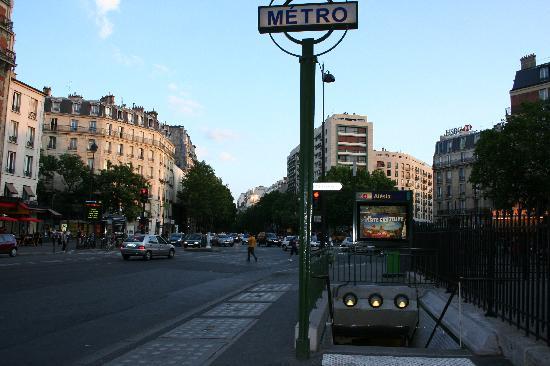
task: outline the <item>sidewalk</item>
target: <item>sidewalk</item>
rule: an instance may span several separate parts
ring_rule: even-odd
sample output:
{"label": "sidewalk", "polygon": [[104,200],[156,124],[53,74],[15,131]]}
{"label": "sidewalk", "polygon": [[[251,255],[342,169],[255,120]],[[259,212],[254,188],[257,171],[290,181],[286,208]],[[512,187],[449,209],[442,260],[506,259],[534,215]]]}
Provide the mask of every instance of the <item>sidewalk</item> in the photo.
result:
{"label": "sidewalk", "polygon": [[101,249],[76,249],[76,240],[72,240],[68,243],[66,252],[62,251],[62,245],[56,245],[55,252],[51,241],[47,241],[41,245],[39,244],[36,246],[18,246],[18,251],[17,256],[32,256],[41,255],[64,254],[68,254],[77,252],[92,251],[101,251]]}

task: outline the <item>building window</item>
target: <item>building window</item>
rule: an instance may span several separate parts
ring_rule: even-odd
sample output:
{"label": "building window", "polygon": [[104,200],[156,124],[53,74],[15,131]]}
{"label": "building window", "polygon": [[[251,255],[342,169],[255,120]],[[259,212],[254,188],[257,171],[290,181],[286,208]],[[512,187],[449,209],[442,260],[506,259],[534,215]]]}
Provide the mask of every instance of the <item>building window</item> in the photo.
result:
{"label": "building window", "polygon": [[539,99],[544,101],[548,100],[548,89],[543,89],[539,90]]}
{"label": "building window", "polygon": [[447,197],[451,197],[451,185],[447,185],[446,188],[446,195]]}
{"label": "building window", "polygon": [[18,129],[19,123],[16,121],[11,121],[10,124],[8,141],[12,143],[17,143],[18,135]]}
{"label": "building window", "polygon": [[79,103],[73,103],[72,108],[72,113],[77,114],[79,114],[81,110],[81,104]]}
{"label": "building window", "polygon": [[446,172],[446,181],[449,182],[452,180],[452,172],[453,171],[449,170],[447,171]]}
{"label": "building window", "polygon": [[94,120],[89,122],[89,131],[93,133],[95,133],[97,130],[97,122]]}
{"label": "building window", "polygon": [[133,123],[134,119],[134,115],[130,113],[127,114],[128,120],[129,123]]}
{"label": "building window", "polygon": [[28,177],[32,177],[32,171],[33,161],[33,157],[31,156],[26,155],[24,159],[24,176]]}
{"label": "building window", "polygon": [[459,186],[459,190],[460,194],[464,194],[465,192],[465,188],[464,184],[460,184]]}
{"label": "building window", "polygon": [[67,149],[72,150],[77,150],[77,138],[72,138],[70,139],[69,148]]}
{"label": "building window", "polygon": [[38,105],[38,100],[31,98],[29,102],[29,111],[28,118],[31,119],[35,120],[37,119]]}
{"label": "building window", "polygon": [[93,115],[97,115],[95,116],[99,115],[99,105],[91,105],[90,114]]}
{"label": "building window", "polygon": [[138,158],[143,160],[144,159],[143,148],[139,148],[138,151]]}
{"label": "building window", "polygon": [[70,125],[70,127],[71,131],[75,132],[78,131],[78,120],[72,119]]}
{"label": "building window", "polygon": [[123,155],[123,144],[119,144],[117,150],[118,155],[121,156]]}
{"label": "building window", "polygon": [[94,159],[92,158],[88,158],[87,163],[89,169],[92,170],[94,165]]}
{"label": "building window", "polygon": [[547,79],[549,76],[549,68],[547,67],[543,67],[541,68],[540,69],[540,79]]}
{"label": "building window", "polygon": [[459,180],[461,181],[465,181],[465,179],[464,168],[460,167],[462,168],[459,168]]}
{"label": "building window", "polygon": [[153,178],[153,167],[149,167],[149,178]]}
{"label": "building window", "polygon": [[149,151],[149,161],[154,161],[154,153],[151,149],[151,151]]}
{"label": "building window", "polygon": [[124,128],[121,126],[119,126],[118,129],[118,137],[123,138],[123,134]]}
{"label": "building window", "polygon": [[117,118],[120,120],[124,119],[123,118],[123,112],[120,110],[118,110],[117,113]]}
{"label": "building window", "polygon": [[107,129],[107,135],[110,136],[112,135],[112,124],[108,124],[106,125]]}
{"label": "building window", "polygon": [[138,164],[137,169],[138,174],[143,175],[143,168],[140,164],[139,166]]}
{"label": "building window", "polygon": [[111,149],[111,142],[109,141],[107,141],[105,145],[105,152],[110,154],[112,150]]}
{"label": "building window", "polygon": [[399,171],[397,170],[395,170],[394,177],[398,178],[399,176]]}
{"label": "building window", "polygon": [[52,131],[56,131],[57,129],[57,122],[58,122],[57,118],[51,118],[50,123],[50,130]]}
{"label": "building window", "polygon": [[387,172],[386,173],[388,177],[391,177],[391,170],[387,170]]}
{"label": "building window", "polygon": [[105,116],[111,117],[111,108],[109,107],[105,107]]}
{"label": "building window", "polygon": [[10,151],[8,151],[7,163],[6,168],[6,172],[13,174],[15,173],[16,159],[16,152]]}
{"label": "building window", "polygon": [[390,169],[391,169],[392,165],[392,163],[391,162],[387,162],[387,168]]}
{"label": "building window", "polygon": [[51,111],[54,112],[60,112],[60,102],[52,102],[52,104]]}
{"label": "building window", "polygon": [[28,127],[27,136],[28,134],[28,139],[26,145],[26,146],[30,148],[34,148],[35,134],[35,128],[33,127]]}
{"label": "building window", "polygon": [[14,92],[12,100],[12,111],[15,112],[20,113],[21,101],[21,93],[17,92]]}
{"label": "building window", "polygon": [[48,144],[47,148],[50,149],[56,149],[56,138],[55,136],[51,136],[50,135]]}

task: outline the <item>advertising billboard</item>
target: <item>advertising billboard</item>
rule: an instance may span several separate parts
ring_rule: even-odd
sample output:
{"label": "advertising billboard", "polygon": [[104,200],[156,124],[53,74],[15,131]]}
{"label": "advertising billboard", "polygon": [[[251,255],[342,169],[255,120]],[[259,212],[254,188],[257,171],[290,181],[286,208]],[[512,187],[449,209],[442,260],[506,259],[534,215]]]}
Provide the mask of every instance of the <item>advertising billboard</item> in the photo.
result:
{"label": "advertising billboard", "polygon": [[408,240],[407,213],[407,206],[403,205],[374,205],[366,203],[358,205],[359,215],[358,240],[372,240],[395,241]]}

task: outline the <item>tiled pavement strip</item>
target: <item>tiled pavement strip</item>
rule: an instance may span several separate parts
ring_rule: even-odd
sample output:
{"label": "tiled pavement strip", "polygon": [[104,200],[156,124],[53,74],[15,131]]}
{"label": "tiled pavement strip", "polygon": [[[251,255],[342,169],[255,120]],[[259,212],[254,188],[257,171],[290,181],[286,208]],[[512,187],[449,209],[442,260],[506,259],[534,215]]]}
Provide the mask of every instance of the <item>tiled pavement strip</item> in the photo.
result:
{"label": "tiled pavement strip", "polygon": [[181,365],[186,366],[203,365],[213,360],[213,356],[225,347],[229,346],[233,342],[256,322],[258,317],[286,291],[291,289],[291,284],[261,284],[234,297],[228,302],[220,304],[202,315],[192,319],[157,338],[107,363],[108,366],[131,365]]}

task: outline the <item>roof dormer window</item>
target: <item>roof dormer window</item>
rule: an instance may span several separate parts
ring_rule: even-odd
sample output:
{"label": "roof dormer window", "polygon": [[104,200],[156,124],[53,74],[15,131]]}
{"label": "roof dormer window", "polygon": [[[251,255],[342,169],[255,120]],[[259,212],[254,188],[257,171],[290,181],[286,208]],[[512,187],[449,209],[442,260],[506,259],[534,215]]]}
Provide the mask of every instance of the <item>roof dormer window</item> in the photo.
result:
{"label": "roof dormer window", "polygon": [[90,114],[93,115],[97,115],[95,116],[99,115],[99,105],[91,105]]}
{"label": "roof dormer window", "polygon": [[549,77],[549,67],[541,67],[540,70],[540,79],[548,79]]}
{"label": "roof dormer window", "polygon": [[72,113],[77,113],[79,114],[81,110],[81,104],[79,103],[73,103],[72,108]]}

